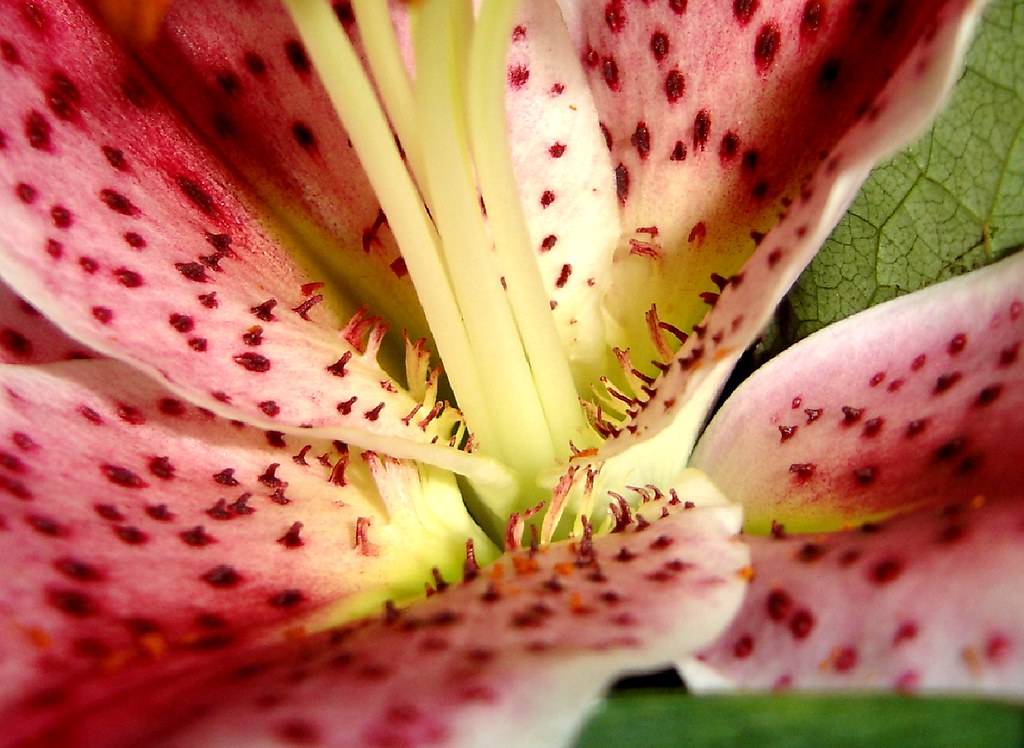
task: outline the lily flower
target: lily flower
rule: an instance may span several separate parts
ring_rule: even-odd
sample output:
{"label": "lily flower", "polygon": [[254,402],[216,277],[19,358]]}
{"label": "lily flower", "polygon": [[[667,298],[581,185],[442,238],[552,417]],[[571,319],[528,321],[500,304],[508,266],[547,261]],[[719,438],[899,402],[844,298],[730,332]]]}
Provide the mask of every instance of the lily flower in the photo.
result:
{"label": "lily flower", "polygon": [[[0,612],[0,722],[11,745],[246,744],[396,745],[566,742],[615,676],[683,660],[694,685],[812,679],[826,649],[834,672],[866,676],[886,664],[875,684],[1020,686],[1013,595],[995,584],[1019,550],[1009,537],[999,565],[980,558],[989,538],[1010,532],[1019,422],[1020,261],[1012,260],[840,326],[764,368],[727,402],[689,457],[731,369],[838,220],[873,164],[927,124],[953,80],[980,6],[961,0],[922,3],[800,2],[523,3],[325,3],[318,0],[133,4],[30,0],[0,6],[0,224],[2,428],[0,432]],[[966,624],[952,605],[980,573],[991,575],[983,620]],[[932,652],[953,642],[974,652],[963,671],[925,667]],[[957,578],[945,619],[913,595]],[[890,666],[884,621],[921,634]],[[792,533],[837,529],[828,539],[756,540],[773,523]],[[904,511],[882,534],[842,529]],[[939,505],[947,545],[928,546]],[[805,577],[827,567],[834,584],[809,586]],[[1008,680],[987,673],[1009,660]]]}

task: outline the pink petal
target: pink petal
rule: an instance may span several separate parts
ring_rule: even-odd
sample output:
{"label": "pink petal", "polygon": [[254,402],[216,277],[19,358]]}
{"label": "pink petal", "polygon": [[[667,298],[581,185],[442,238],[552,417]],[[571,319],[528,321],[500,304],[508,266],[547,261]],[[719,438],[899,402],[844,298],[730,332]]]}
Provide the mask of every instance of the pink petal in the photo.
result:
{"label": "pink petal", "polygon": [[[282,4],[274,0],[253,1],[240,10],[233,0],[173,3],[158,39],[135,50],[165,93],[214,147],[299,234],[333,281],[414,338],[429,335],[404,264],[372,190],[334,110]],[[352,13],[338,6],[338,16],[349,21]]]}
{"label": "pink petal", "polygon": [[169,745],[255,744],[280,745],[311,743],[336,746],[480,745],[489,742],[542,746],[565,743],[609,680],[622,668],[651,668],[710,639],[731,616],[747,585],[741,572],[748,554],[732,535],[739,517],[732,509],[681,511],[680,503],[659,520],[659,507],[649,505],[651,524],[640,533],[633,529],[596,538],[590,547],[576,540],[533,551],[521,549],[478,573],[472,581],[452,586],[420,603],[379,619],[263,648],[225,655],[214,667],[124,694],[108,703],[86,707],[70,722],[50,727],[64,745],[100,745],[163,734]]}
{"label": "pink petal", "polygon": [[924,508],[875,527],[832,534],[791,536],[785,539],[750,538],[756,575],[742,611],[729,631],[699,660],[743,688],[833,688],[964,691],[1020,697],[1024,694],[1024,606],[1020,594],[1024,564],[1024,507],[1020,484],[1009,474],[1005,500],[953,502],[943,508]]}
{"label": "pink petal", "polygon": [[374,359],[381,329],[371,317],[340,333],[352,311],[317,284],[330,278],[302,267],[286,237],[259,226],[260,209],[219,162],[186,131],[183,121],[136,66],[79,7],[54,1],[0,7],[0,21],[9,34],[2,63],[0,207],[5,216],[0,235],[4,279],[73,338],[160,376],[178,393],[219,413],[265,425],[345,427],[342,437],[354,441],[360,431],[398,435],[421,443],[438,434],[405,418],[418,403],[398,389]]}
{"label": "pink petal", "polygon": [[5,284],[0,281],[0,363],[34,364],[80,358],[88,358],[94,355],[89,349],[64,334]]}
{"label": "pink petal", "polygon": [[154,664],[249,643],[299,619],[311,626],[317,614],[331,621],[377,608],[385,597],[400,599],[421,595],[435,565],[450,577],[462,569],[467,539],[473,539],[482,563],[495,553],[468,516],[452,476],[326,441],[297,438],[229,422],[178,399],[125,365],[110,360],[61,363],[46,367],[0,366],[3,413],[0,428],[0,560],[7,571],[0,579],[0,615],[6,630],[0,641],[0,723],[7,725],[34,698],[95,674],[124,669],[133,678],[143,677]]}
{"label": "pink petal", "polygon": [[[622,210],[623,239],[616,254],[614,280],[609,297],[611,315],[625,328],[618,346],[632,345],[636,360],[644,362],[657,351],[650,344],[639,348],[637,341],[647,339],[644,316],[653,301],[662,319],[687,332],[705,315],[708,300],[722,291],[713,280],[734,276],[791,203],[809,189],[828,192],[835,179],[884,154],[889,143],[850,148],[851,134],[870,128],[879,117],[891,128],[895,118],[884,113],[905,98],[929,101],[929,110],[937,106],[935,91],[915,92],[930,57],[929,43],[938,29],[959,24],[966,4],[960,1],[905,4],[807,0],[768,3],[746,0],[696,7],[683,2],[635,3],[566,0],[562,3],[578,54],[586,70],[611,153]],[[949,51],[942,42],[934,67],[947,68]],[[919,127],[916,119],[901,126],[903,139]],[[781,230],[763,241],[781,238]]]}
{"label": "pink petal", "polygon": [[586,77],[581,69],[557,6],[552,2],[523,2],[508,57],[507,98],[509,141],[524,212],[554,316],[582,390],[606,373],[607,337],[602,309],[612,278],[611,260],[621,233],[610,159]]}
{"label": "pink petal", "polygon": [[707,472],[727,497],[744,505],[747,531],[766,532],[773,522],[799,532],[832,529],[927,504],[940,505],[981,495],[1013,495],[1020,490],[1019,472],[1024,460],[1024,426],[1019,415],[1024,407],[1024,368],[1019,360],[1024,331],[1024,255],[1018,255],[983,270],[879,306],[830,327],[769,362],[739,388],[718,413],[694,452],[692,464]]}
{"label": "pink petal", "polygon": [[[717,279],[721,292],[707,299],[714,307],[694,330],[649,397],[646,393],[626,430],[607,451],[619,454],[660,432],[664,448],[671,446],[685,453],[694,441],[705,416],[738,357],[760,332],[779,300],[838,221],[875,161],[906,141],[931,119],[955,76],[979,8],[971,3],[952,2],[938,5],[924,18],[903,18],[908,36],[896,46],[900,54],[889,60],[892,75],[884,82],[876,80],[854,100],[866,106],[860,117],[849,120],[822,153],[821,163],[811,173],[799,172],[797,192],[779,198],[780,219],[763,238],[739,274]],[[824,129],[830,117],[809,116],[796,119]],[[744,192],[726,213],[745,216]],[[839,76],[839,90],[848,85],[859,91],[857,81]],[[857,54],[884,56],[871,44]],[[813,91],[820,68],[812,68],[812,79],[805,82]],[[843,111],[833,92],[827,105]],[[721,245],[706,244],[705,251],[719,251]],[[735,3],[735,7],[756,7],[757,3]],[[670,308],[658,302],[658,315]],[[732,27],[743,31],[743,27],[734,17]],[[787,137],[780,140],[788,148],[792,145]],[[710,151],[701,158],[719,158]],[[844,58],[840,70],[850,70]],[[836,5],[828,4],[829,17]],[[634,361],[643,361],[634,352]]]}

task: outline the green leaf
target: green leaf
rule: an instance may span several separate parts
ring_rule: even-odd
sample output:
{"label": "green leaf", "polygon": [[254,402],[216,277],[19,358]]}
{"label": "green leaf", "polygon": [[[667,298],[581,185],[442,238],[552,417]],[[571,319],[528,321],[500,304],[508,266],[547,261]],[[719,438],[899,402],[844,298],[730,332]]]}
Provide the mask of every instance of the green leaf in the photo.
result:
{"label": "green leaf", "polygon": [[902,696],[804,696],[788,695],[693,697],[678,691],[649,690],[614,692],[593,716],[577,742],[577,748],[623,746],[709,748],[807,748],[821,746],[833,748],[896,746],[903,748],[1014,748],[1024,744],[1024,713],[1019,706],[1000,702],[943,698],[909,698]]}
{"label": "green leaf", "polygon": [[845,217],[779,309],[775,326],[765,335],[766,358],[823,327],[873,305],[990,263],[1023,248],[1024,241],[1024,1],[998,0],[988,8],[951,99],[931,130],[912,146],[875,170]]}

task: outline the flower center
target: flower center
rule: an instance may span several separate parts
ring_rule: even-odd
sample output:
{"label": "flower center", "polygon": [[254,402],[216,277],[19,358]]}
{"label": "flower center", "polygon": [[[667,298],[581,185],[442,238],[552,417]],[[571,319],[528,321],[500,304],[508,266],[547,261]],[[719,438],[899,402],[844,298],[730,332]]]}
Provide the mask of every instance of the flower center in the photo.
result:
{"label": "flower center", "polygon": [[504,0],[484,0],[475,16],[471,3],[439,1],[410,4],[409,15],[415,75],[406,66],[387,4],[376,0],[355,0],[352,4],[369,74],[328,4],[313,0],[285,0],[290,13],[376,193],[402,253],[459,406],[471,428],[474,449],[509,466],[520,478],[518,497],[484,500],[498,517],[535,503],[546,492],[537,485],[536,477],[567,461],[572,449],[594,447],[600,440],[586,420],[531,246],[511,163],[504,102],[506,57],[519,3]]}

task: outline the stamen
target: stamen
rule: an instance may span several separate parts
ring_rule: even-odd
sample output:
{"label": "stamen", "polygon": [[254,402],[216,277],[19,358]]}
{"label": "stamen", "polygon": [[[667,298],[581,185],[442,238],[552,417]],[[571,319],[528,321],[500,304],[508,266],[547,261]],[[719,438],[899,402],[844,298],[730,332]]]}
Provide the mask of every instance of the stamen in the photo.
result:
{"label": "stamen", "polygon": [[366,74],[345,33],[337,22],[330,5],[316,0],[285,0],[285,4],[318,71],[334,107],[351,140],[397,240],[416,289],[453,387],[458,394],[460,408],[474,421],[474,428],[485,435],[494,431],[465,328],[446,272],[440,260],[439,238],[397,149],[390,128]]}
{"label": "stamen", "polygon": [[509,294],[503,292],[483,218],[467,141],[462,76],[467,61],[458,59],[459,51],[466,49],[470,23],[453,3],[423,3],[412,6],[417,77],[417,102],[421,132],[429,133],[430,145],[424,154],[431,213],[442,240],[441,250],[473,352],[478,361],[488,406],[497,426],[496,441],[491,443],[470,419],[484,449],[527,475],[554,463],[555,447],[548,435],[545,418],[508,301]]}
{"label": "stamen", "polygon": [[422,144],[417,126],[412,82],[401,55],[395,31],[389,12],[389,5],[378,0],[353,0],[352,5],[360,35],[373,77],[390,121],[406,155],[407,161],[421,190],[425,184],[422,162]]}

